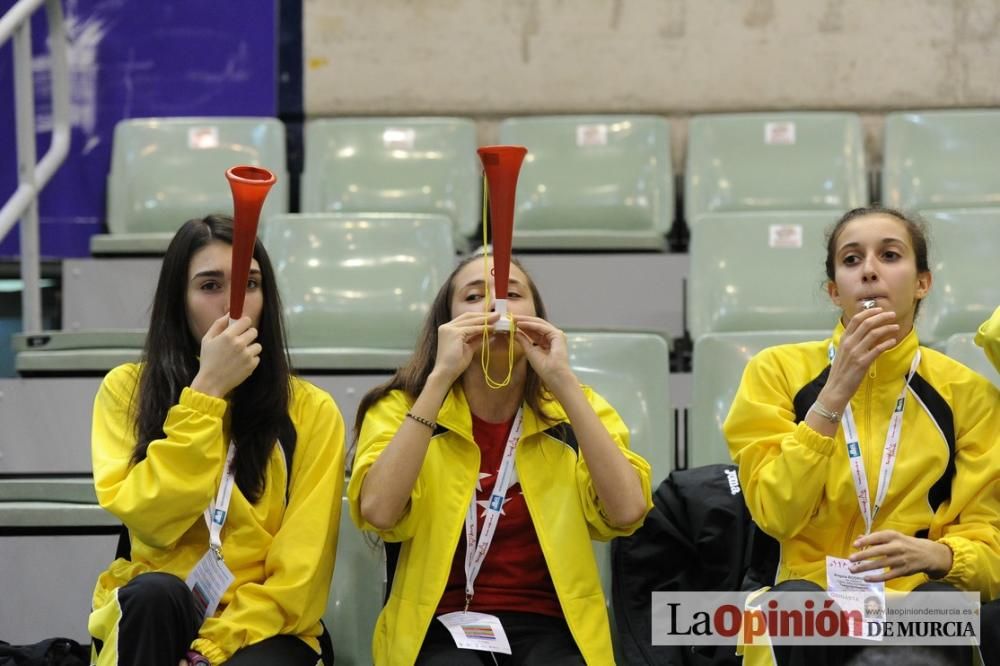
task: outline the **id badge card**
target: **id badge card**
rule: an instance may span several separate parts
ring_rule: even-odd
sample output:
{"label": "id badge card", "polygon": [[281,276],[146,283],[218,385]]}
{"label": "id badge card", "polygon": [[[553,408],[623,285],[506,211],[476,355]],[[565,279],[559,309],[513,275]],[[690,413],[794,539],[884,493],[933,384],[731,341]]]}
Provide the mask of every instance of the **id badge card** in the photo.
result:
{"label": "id badge card", "polygon": [[214,615],[223,595],[235,579],[223,560],[214,550],[209,549],[188,576],[186,582],[192,593],[196,607],[203,620]]}
{"label": "id badge card", "polygon": [[850,613],[854,621],[849,622],[850,636],[873,641],[881,641],[886,617],[885,588],[884,582],[869,582],[864,579],[864,574],[851,573],[850,568],[853,563],[849,559],[826,556],[827,589],[828,595],[836,601],[844,612]]}
{"label": "id badge card", "polygon": [[482,613],[457,611],[436,617],[449,630],[458,648],[501,653],[511,655],[511,650],[508,639],[498,617]]}

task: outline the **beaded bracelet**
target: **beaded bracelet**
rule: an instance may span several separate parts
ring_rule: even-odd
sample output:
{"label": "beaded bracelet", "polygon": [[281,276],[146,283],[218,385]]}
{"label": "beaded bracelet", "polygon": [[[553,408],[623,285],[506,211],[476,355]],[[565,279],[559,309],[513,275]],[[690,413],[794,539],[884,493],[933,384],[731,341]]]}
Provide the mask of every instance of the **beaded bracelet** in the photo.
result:
{"label": "beaded bracelet", "polygon": [[819,401],[815,401],[810,409],[815,412],[820,416],[830,422],[835,424],[840,422],[842,415],[840,412],[832,411],[823,406]]}
{"label": "beaded bracelet", "polygon": [[417,422],[427,427],[433,431],[436,430],[437,425],[436,422],[430,420],[416,415],[411,412],[407,412],[405,416],[412,419]]}

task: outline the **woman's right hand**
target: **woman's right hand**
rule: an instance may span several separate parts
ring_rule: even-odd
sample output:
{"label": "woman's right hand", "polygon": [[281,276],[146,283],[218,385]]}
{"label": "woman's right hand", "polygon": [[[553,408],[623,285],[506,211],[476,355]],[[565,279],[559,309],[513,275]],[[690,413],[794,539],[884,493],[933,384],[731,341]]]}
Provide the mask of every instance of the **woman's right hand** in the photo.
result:
{"label": "woman's right hand", "polygon": [[846,326],[829,373],[828,379],[819,399],[826,408],[842,412],[859,387],[871,365],[879,355],[896,345],[899,331],[895,312],[878,307],[862,310],[855,314]]}
{"label": "woman's right hand", "polygon": [[261,345],[255,341],[258,334],[257,329],[253,327],[251,318],[246,316],[229,325],[228,313],[215,321],[206,333],[201,342],[200,369],[191,384],[191,388],[200,392],[217,397],[223,398],[250,376],[260,361]]}
{"label": "woman's right hand", "polygon": [[[484,317],[483,312],[467,312],[438,327],[437,354],[433,372],[441,375],[449,385],[458,379],[470,364],[475,353],[482,346]],[[485,319],[491,333],[500,316],[495,312],[490,312]]]}

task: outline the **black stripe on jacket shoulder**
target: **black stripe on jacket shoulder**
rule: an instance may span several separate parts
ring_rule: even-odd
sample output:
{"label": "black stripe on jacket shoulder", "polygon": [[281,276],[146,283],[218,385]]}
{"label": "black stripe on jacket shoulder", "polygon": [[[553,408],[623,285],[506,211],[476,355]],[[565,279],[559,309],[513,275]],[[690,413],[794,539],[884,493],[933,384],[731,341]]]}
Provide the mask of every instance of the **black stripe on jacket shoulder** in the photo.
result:
{"label": "black stripe on jacket shoulder", "polygon": [[956,471],[955,463],[956,443],[954,417],[951,407],[938,391],[919,374],[915,372],[910,382],[910,388],[926,407],[931,417],[936,423],[944,437],[948,447],[948,460],[944,473],[932,486],[929,492],[928,497],[932,510],[936,511],[943,502],[950,498],[952,482]]}
{"label": "black stripe on jacket shoulder", "polygon": [[793,404],[795,412],[795,423],[797,424],[804,421],[809,410],[826,384],[831,367],[827,365],[820,374],[811,380],[798,391],[793,400]]}
{"label": "black stripe on jacket shoulder", "polygon": [[574,431],[569,423],[561,423],[544,431],[545,434],[552,438],[562,442],[571,448],[577,455],[579,451],[579,445]]}

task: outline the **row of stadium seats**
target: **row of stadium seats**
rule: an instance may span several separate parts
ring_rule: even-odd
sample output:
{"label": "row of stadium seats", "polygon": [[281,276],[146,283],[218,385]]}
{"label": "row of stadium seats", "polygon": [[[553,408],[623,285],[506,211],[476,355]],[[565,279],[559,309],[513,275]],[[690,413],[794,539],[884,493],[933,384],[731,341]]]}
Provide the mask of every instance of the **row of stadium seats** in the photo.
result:
{"label": "row of stadium seats", "polygon": [[[517,193],[515,246],[524,249],[663,249],[675,216],[674,175],[671,162],[670,127],[662,116],[526,116],[500,122],[498,142],[528,146]],[[869,175],[860,120],[855,113],[802,112],[694,116],[689,125],[683,187],[683,215],[694,237],[703,219],[716,215],[786,211],[826,211],[828,223],[843,211],[870,202]],[[463,250],[480,225],[480,168],[476,158],[477,136],[474,121],[460,118],[343,118],[309,120],[305,127],[301,212],[395,212],[440,214],[451,220],[456,249]],[[268,199],[263,216],[289,212],[284,126],[274,118],[172,118],[123,120],[116,128],[108,190],[108,234],[93,237],[92,253],[161,253],[171,233],[184,219],[232,207],[222,173],[235,163],[265,166],[278,175],[278,183]],[[916,211],[1000,206],[1000,172],[992,166],[1000,149],[1000,110],[894,112],[885,118],[881,200],[888,205]]]}
{"label": "row of stadium seats", "polygon": [[[323,371],[392,369],[406,360],[436,292],[455,264],[450,221],[442,215],[368,214],[278,214],[260,225],[261,238],[273,258],[295,363],[299,368]],[[821,286],[826,213],[780,212],[705,216],[700,223],[705,233],[692,237],[686,308],[689,335],[693,341],[708,333],[833,327],[836,314]],[[952,334],[973,331],[990,313],[998,300],[1000,237],[1000,209],[930,213],[928,220],[933,239],[931,261],[934,285],[917,322],[923,343],[941,345]],[[134,357],[143,337],[143,331],[54,332],[17,338],[16,368],[20,373],[101,371]]]}
{"label": "row of stadium seats", "polygon": [[[687,308],[688,330],[693,341],[708,333],[767,330],[833,328],[837,314],[822,286],[826,278],[822,268],[825,257],[824,233],[830,222],[827,214],[815,212],[778,212],[735,215],[711,214],[700,219],[700,232],[691,237]],[[922,343],[940,347],[953,334],[975,331],[1000,302],[1000,267],[994,258],[1000,255],[1000,209],[970,209],[951,211],[930,211],[924,216],[931,239],[929,260],[934,286],[921,306],[917,327]]]}

